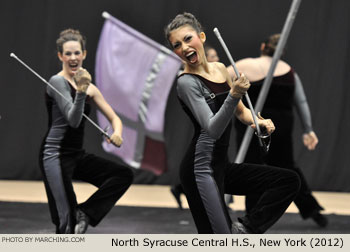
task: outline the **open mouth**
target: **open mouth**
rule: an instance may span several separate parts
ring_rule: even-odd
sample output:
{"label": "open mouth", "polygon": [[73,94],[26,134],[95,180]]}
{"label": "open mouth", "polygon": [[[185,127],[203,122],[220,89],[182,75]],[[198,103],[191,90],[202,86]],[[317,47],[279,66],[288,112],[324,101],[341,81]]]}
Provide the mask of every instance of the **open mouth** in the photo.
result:
{"label": "open mouth", "polygon": [[193,63],[197,62],[198,58],[197,53],[194,51],[191,52],[185,55],[186,59],[191,63]]}
{"label": "open mouth", "polygon": [[77,71],[79,67],[78,68],[79,64],[75,62],[71,62],[73,63],[69,63],[69,66],[72,71]]}

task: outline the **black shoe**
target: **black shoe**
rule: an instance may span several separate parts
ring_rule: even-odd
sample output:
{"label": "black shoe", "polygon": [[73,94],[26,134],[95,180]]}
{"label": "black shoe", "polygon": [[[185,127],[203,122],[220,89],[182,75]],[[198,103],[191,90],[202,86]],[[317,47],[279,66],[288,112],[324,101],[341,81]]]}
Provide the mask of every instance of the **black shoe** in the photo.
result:
{"label": "black shoe", "polygon": [[232,234],[252,234],[253,232],[248,228],[241,223],[239,222],[234,222],[232,226]]}
{"label": "black shoe", "polygon": [[79,209],[77,209],[76,214],[76,218],[77,224],[76,222],[74,233],[77,234],[84,234],[86,231],[88,227],[90,219],[89,218],[84,212]]}
{"label": "black shoe", "polygon": [[178,205],[178,208],[181,210],[183,210],[181,198],[180,199],[181,194],[177,188],[175,187],[173,187],[169,190],[171,190],[171,192],[173,195]]}
{"label": "black shoe", "polygon": [[328,219],[324,216],[326,215],[323,215],[319,212],[317,212],[310,217],[315,221],[318,226],[322,227],[326,227],[328,224]]}

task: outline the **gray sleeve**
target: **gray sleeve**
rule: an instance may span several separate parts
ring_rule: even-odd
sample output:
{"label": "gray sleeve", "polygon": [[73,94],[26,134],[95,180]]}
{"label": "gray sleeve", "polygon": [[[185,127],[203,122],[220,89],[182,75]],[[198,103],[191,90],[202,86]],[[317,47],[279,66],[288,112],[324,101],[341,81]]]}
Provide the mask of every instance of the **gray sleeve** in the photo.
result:
{"label": "gray sleeve", "polygon": [[304,91],[301,81],[297,73],[294,73],[295,84],[294,101],[295,106],[300,119],[305,133],[310,133],[308,132],[313,131],[312,124],[311,115],[310,111]]}
{"label": "gray sleeve", "polygon": [[61,112],[68,123],[70,127],[76,128],[78,127],[82,119],[85,103],[86,93],[82,92],[80,93],[76,92],[74,103],[70,92],[70,88],[62,76],[54,75],[48,82],[61,93],[66,99],[65,99],[49,87],[47,87],[47,91],[48,95],[52,97],[56,102]]}
{"label": "gray sleeve", "polygon": [[200,81],[189,75],[185,75],[180,77],[177,82],[177,90],[179,98],[183,101],[190,110],[202,128],[207,132],[209,136],[215,139],[219,139],[222,134],[234,115],[235,109],[240,99],[232,97],[229,93],[228,95],[218,112],[214,115],[206,101],[200,88]]}

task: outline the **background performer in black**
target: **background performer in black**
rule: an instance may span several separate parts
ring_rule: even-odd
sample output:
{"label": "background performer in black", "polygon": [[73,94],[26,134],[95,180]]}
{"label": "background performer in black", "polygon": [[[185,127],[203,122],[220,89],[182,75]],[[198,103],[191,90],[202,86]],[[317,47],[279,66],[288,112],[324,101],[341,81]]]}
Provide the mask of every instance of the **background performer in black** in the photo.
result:
{"label": "background performer in black", "polygon": [[[328,222],[326,217],[319,212],[323,209],[313,196],[302,171],[295,163],[293,153],[293,126],[294,122],[293,109],[295,107],[301,120],[304,132],[302,137],[304,145],[309,150],[314,150],[318,142],[318,138],[313,129],[310,111],[300,78],[291,66],[282,60],[279,60],[275,69],[270,89],[262,113],[265,116],[271,118],[274,122],[277,129],[272,138],[270,149],[267,155],[262,155],[259,151],[259,144],[257,140],[253,138],[250,145],[244,162],[277,166],[296,171],[299,175],[301,179],[301,188],[294,202],[298,208],[303,219],[312,218],[320,227],[325,227]],[[280,34],[274,34],[263,42],[260,49],[261,53],[260,57],[254,58],[246,58],[236,62],[237,68],[244,73],[251,83],[249,93],[252,103],[255,104],[266,76],[269,70],[273,55],[279,39]],[[236,120],[235,127],[237,132],[236,139],[237,146],[240,146],[246,129],[246,127]],[[253,194],[246,197],[246,211],[250,212],[259,199],[260,194]],[[232,66],[228,68],[230,74],[234,79],[235,75]]]}

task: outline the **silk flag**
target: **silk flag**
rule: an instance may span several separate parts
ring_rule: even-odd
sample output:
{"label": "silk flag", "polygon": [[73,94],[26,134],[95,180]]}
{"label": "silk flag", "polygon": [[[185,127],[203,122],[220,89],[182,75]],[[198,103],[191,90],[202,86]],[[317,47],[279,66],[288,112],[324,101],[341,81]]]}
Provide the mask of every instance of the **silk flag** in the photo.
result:
{"label": "silk flag", "polygon": [[[119,148],[105,142],[101,143],[104,150],[119,157],[132,167],[149,170],[158,175],[167,170],[167,161],[164,140],[164,118],[168,95],[177,73],[182,63],[178,57],[168,49],[154,41],[110,15],[105,21],[100,37],[97,51],[95,72],[96,84],[108,102],[123,122],[123,145]],[[99,125],[103,128],[110,124],[99,111],[97,117]]]}

